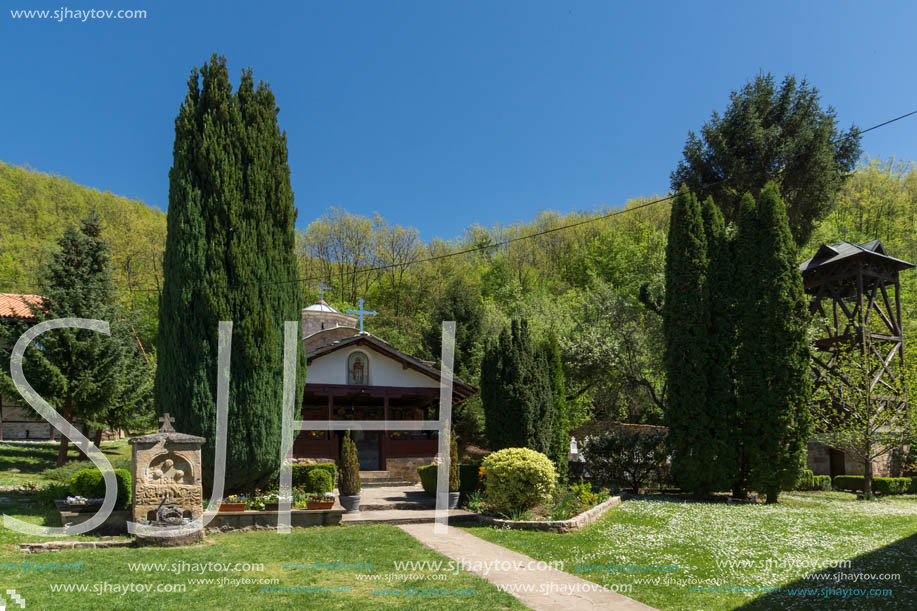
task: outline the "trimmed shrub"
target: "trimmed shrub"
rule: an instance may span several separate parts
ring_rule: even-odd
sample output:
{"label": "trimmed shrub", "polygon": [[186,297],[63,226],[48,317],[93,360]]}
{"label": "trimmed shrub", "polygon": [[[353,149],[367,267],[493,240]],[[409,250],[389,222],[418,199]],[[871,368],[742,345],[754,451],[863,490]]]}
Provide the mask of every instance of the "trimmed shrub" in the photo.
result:
{"label": "trimmed shrub", "polygon": [[818,475],[814,477],[814,490],[829,491],[832,489],[832,481],[830,475]]}
{"label": "trimmed shrub", "polygon": [[803,469],[793,488],[795,490],[807,491],[816,489],[815,486],[815,476],[812,470],[807,469]]}
{"label": "trimmed shrub", "polygon": [[663,478],[660,474],[664,472],[668,456],[665,446],[666,431],[658,429],[650,431],[624,429],[612,431],[590,438],[583,449],[587,470],[599,484],[616,484],[621,487],[627,487],[636,493],[655,476],[657,480]]}
{"label": "trimmed shrub", "polygon": [[328,492],[332,492],[334,487],[331,472],[326,469],[312,469],[307,475],[307,483],[304,489],[307,493],[322,494]]}
{"label": "trimmed shrub", "polygon": [[457,442],[454,434],[452,434],[450,444],[450,464],[448,490],[451,493],[460,491],[460,466],[458,460]]}
{"label": "trimmed shrub", "polygon": [[503,514],[529,510],[550,499],[557,479],[555,467],[548,457],[541,453],[527,448],[507,448],[489,455],[483,462],[488,503]]}
{"label": "trimmed shrub", "polygon": [[[479,475],[480,465],[472,465],[464,464],[459,466],[459,491],[464,499],[473,493],[481,489],[481,484]],[[435,497],[437,482],[437,464],[418,467],[418,474],[420,478],[422,487],[427,494]]]}
{"label": "trimmed shrub", "polygon": [[355,443],[351,439],[350,431],[347,432],[343,439],[341,451],[341,464],[339,488],[340,494],[344,496],[355,496],[360,494],[361,486],[359,465]]}
{"label": "trimmed shrub", "polygon": [[318,464],[312,465],[296,464],[292,465],[292,488],[307,489],[310,485],[310,474],[314,471],[322,471],[327,472],[332,482],[332,487],[337,478],[337,466],[332,463],[327,464]]}
{"label": "trimmed shrub", "polygon": [[[72,477],[69,488],[70,495],[88,498],[105,498],[105,485],[102,473],[97,468],[89,468],[78,472]],[[116,478],[117,494],[115,509],[122,509],[130,503],[132,491],[132,482],[130,472],[125,469],[115,469],[114,473]]]}
{"label": "trimmed shrub", "polygon": [[[41,474],[43,478],[64,484],[68,486],[73,477],[77,472],[88,469],[96,469],[89,461],[72,460],[62,466],[44,470]],[[129,471],[131,467],[131,456],[108,456],[113,469],[124,469]]]}
{"label": "trimmed shrub", "polygon": [[[874,477],[872,483],[873,493],[878,494],[887,495],[904,494],[912,490],[913,483],[911,478],[900,477],[896,478],[892,477]],[[834,487],[840,490],[854,492],[863,492],[864,488],[864,476],[848,476],[835,476],[833,481]]]}

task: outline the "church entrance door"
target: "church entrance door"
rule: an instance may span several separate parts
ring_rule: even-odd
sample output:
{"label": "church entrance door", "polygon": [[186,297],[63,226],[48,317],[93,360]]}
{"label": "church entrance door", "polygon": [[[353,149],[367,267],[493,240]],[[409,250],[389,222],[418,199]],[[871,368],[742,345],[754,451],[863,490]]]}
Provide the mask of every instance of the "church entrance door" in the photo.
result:
{"label": "church entrance door", "polygon": [[381,470],[380,461],[380,433],[377,431],[366,431],[359,430],[355,431],[351,431],[352,438],[356,446],[359,465],[361,471],[376,471]]}

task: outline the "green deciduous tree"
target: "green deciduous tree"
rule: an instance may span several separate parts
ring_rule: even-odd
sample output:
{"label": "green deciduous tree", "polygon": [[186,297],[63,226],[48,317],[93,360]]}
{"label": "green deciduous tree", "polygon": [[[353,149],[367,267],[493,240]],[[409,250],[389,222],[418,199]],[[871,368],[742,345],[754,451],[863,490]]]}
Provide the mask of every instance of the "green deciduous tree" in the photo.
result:
{"label": "green deciduous tree", "polygon": [[867,500],[873,498],[873,461],[899,448],[917,445],[917,422],[905,399],[908,395],[908,386],[913,386],[913,374],[897,363],[891,364],[895,376],[886,376],[878,383],[873,361],[867,358],[857,349],[836,355],[834,361],[832,374],[823,376],[815,406],[815,417],[817,424],[817,438],[826,445],[843,450],[863,463],[864,483],[864,496]]}
{"label": "green deciduous tree", "polygon": [[701,210],[696,198],[683,186],[673,204],[666,254],[665,281],[665,301],[663,307],[663,332],[665,340],[664,362],[667,374],[666,423],[670,430],[668,440],[672,455],[673,476],[683,488],[702,494],[711,492],[714,485],[710,465],[716,457],[716,446],[712,431],[722,423],[712,421],[707,404],[707,372],[709,319],[707,278],[707,247]]}
{"label": "green deciduous tree", "polygon": [[[175,139],[170,184],[167,239],[164,260],[165,278],[160,306],[160,360],[155,389],[156,411],[174,414],[178,430],[207,437],[203,455],[205,479],[209,484],[214,465],[217,368],[218,321],[233,321],[228,424],[226,488],[242,491],[268,481],[280,466],[280,454],[284,321],[299,321],[301,306],[294,229],[295,217],[285,134],[278,128],[276,100],[265,83],[254,84],[251,70],[244,71],[237,91],[233,94],[224,58],[215,56],[199,72],[192,70],[187,93],[175,123]],[[295,396],[300,398],[305,380],[305,355],[300,345]]]}
{"label": "green deciduous tree", "polygon": [[816,225],[831,209],[845,177],[853,168],[860,152],[858,132],[853,128],[845,132],[838,130],[833,107],[822,108],[817,90],[804,80],[798,83],[794,76],[786,76],[779,87],[771,74],[762,74],[731,95],[729,106],[723,115],[714,112],[712,118],[702,127],[700,137],[690,131],[683,153],[683,158],[670,178],[673,190],[685,185],[702,200],[711,195],[724,212],[727,223],[737,221],[740,198],[746,193],[757,194],[768,181],[774,180],[787,206],[791,231],[797,245],[804,244]]}
{"label": "green deciduous tree", "polygon": [[736,385],[743,472],[747,468],[749,486],[766,493],[768,502],[776,502],[780,490],[796,481],[805,459],[806,445],[812,431],[809,404],[811,397],[810,356],[807,332],[809,317],[806,298],[796,260],[796,248],[791,235],[786,211],[775,184],[768,184],[761,193],[757,206],[753,206],[750,197],[743,199],[739,222],[736,263],[737,267],[738,345],[736,359]]}

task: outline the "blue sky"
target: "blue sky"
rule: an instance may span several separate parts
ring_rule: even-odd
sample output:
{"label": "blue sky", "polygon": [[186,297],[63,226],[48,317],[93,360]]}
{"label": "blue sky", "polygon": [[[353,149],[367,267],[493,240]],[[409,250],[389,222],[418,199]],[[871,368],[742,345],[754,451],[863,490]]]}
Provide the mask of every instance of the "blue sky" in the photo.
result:
{"label": "blue sky", "polygon": [[[458,236],[466,225],[528,220],[544,209],[566,211],[618,205],[632,197],[664,193],[689,129],[698,129],[714,110],[726,108],[729,93],[761,70],[807,77],[837,111],[841,125],[866,127],[917,108],[915,4],[848,2],[689,3],[392,1],[263,3],[73,0],[74,5],[30,0],[7,0],[0,16],[0,62],[2,73],[0,160],[66,176],[77,182],[167,208],[174,122],[192,66],[203,64],[213,51],[226,55],[234,80],[245,66],[271,85],[280,106],[279,120],[288,137],[293,186],[302,227],[334,205],[419,228],[424,238]],[[866,154],[917,160],[917,116],[863,136]],[[13,20],[10,9],[62,9],[146,9],[143,20]]]}

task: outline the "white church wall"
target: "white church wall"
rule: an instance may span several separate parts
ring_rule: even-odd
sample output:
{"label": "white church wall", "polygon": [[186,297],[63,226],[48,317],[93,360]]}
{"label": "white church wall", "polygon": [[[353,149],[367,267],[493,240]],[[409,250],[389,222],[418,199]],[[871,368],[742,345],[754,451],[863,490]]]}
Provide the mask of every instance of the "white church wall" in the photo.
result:
{"label": "white church wall", "polygon": [[369,362],[369,385],[376,386],[437,388],[439,382],[411,368],[404,368],[401,362],[391,358],[366,346],[357,346],[340,349],[323,356],[314,359],[307,369],[307,384],[347,384],[347,364],[349,355],[354,352],[362,352],[367,355]]}

